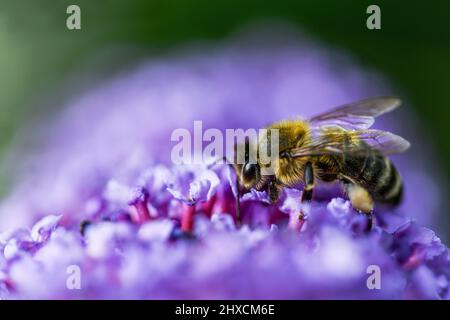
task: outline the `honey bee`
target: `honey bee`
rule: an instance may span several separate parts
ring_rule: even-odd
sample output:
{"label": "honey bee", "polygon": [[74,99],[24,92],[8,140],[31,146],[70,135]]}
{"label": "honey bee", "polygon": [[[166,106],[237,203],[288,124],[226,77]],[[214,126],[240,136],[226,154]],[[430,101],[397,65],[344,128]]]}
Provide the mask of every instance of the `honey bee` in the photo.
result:
{"label": "honey bee", "polygon": [[[372,215],[375,202],[396,205],[402,200],[403,186],[401,176],[387,155],[402,152],[409,148],[410,143],[398,135],[385,131],[370,129],[376,117],[397,108],[400,104],[400,100],[393,97],[379,97],[341,106],[307,120],[289,120],[273,123],[266,129],[277,129],[279,134],[279,153],[273,159],[273,174],[263,175],[261,170],[265,165],[261,164],[257,157],[256,161],[250,162],[248,156],[251,146],[247,140],[245,144],[246,159],[243,164],[232,163],[237,177],[237,185],[239,193],[246,192],[253,188],[260,191],[266,190],[272,203],[276,202],[283,187],[295,188],[303,184],[301,202],[312,201],[314,187],[318,181],[325,182],[338,181],[342,183],[352,205],[358,211],[366,214],[369,219],[369,228],[372,228]],[[267,147],[267,136],[260,136],[255,146],[257,155],[263,143]],[[302,220],[302,212],[298,216]],[[238,202],[238,217],[240,215]]]}

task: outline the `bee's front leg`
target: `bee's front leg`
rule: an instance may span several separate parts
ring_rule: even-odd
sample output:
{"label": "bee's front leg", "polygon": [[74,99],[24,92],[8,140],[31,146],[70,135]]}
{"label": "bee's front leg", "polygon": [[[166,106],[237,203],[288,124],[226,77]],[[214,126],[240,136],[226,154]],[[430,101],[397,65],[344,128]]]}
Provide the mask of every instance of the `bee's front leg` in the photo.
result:
{"label": "bee's front leg", "polygon": [[276,203],[278,200],[280,191],[280,187],[276,181],[277,180],[273,180],[268,183],[268,191],[269,199],[272,204]]}
{"label": "bee's front leg", "polygon": [[[304,172],[304,189],[302,193],[301,201],[302,203],[311,201],[313,196],[314,180],[314,170],[311,162],[309,162],[305,165]],[[299,217],[300,220],[303,220],[304,216],[304,212],[300,212]]]}

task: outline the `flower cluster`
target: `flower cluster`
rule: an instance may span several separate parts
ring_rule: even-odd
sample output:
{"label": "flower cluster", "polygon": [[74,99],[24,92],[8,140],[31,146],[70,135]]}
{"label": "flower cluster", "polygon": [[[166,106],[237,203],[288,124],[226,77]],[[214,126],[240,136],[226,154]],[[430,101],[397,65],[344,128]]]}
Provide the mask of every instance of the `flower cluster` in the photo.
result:
{"label": "flower cluster", "polygon": [[[176,128],[190,128],[194,120],[202,119],[205,128],[259,128],[272,121],[299,115],[307,117],[337,105],[372,96],[390,93],[378,77],[361,71],[341,55],[339,69],[321,48],[303,39],[254,41],[256,36],[243,36],[219,49],[205,49],[201,52],[154,61],[97,88],[73,101],[56,121],[48,125],[38,152],[32,152],[22,169],[25,175],[0,206],[0,299],[94,299],[98,298],[141,299],[221,299],[382,298],[449,298],[450,261],[449,252],[434,232],[420,225],[439,226],[437,217],[441,200],[438,193],[439,185],[420,161],[420,156],[412,153],[393,159],[405,182],[405,199],[400,207],[376,211],[375,227],[367,233],[367,218],[353,210],[340,188],[321,186],[308,206],[300,203],[301,190],[284,189],[278,203],[270,205],[266,193],[253,190],[241,197],[242,224],[237,224],[234,185],[235,174],[226,166],[173,166],[170,162],[170,133]],[[420,144],[413,133],[388,116],[377,126],[403,135],[415,145]],[[74,270],[79,272],[79,286],[70,285]],[[307,214],[304,221],[297,220],[300,210]],[[405,111],[401,119],[411,119]],[[420,186],[421,202],[416,201]],[[371,275],[378,277],[373,286]]]}
{"label": "flower cluster", "polygon": [[[237,227],[233,204],[234,196],[229,181],[234,177],[228,168],[219,167],[215,169],[183,167],[175,170],[160,167],[144,174],[134,185],[125,186],[111,180],[97,200],[104,205],[97,207],[79,229],[62,226],[62,216],[47,216],[35,224],[31,230],[21,229],[1,235],[0,285],[2,298],[36,298],[59,299],[90,298],[149,299],[236,298],[275,299],[324,298],[449,298],[448,281],[450,274],[450,260],[449,251],[432,231],[391,212],[381,212],[376,215],[376,227],[367,233],[367,218],[353,210],[349,202],[339,197],[326,201],[317,201],[303,209],[307,214],[305,224],[298,226],[301,190],[286,189],[278,205],[268,205],[266,192],[251,192],[242,198],[243,227]],[[68,268],[74,265],[80,269],[80,287],[76,290],[67,286]],[[374,288],[369,285],[370,265],[379,268],[379,286]],[[156,176],[161,176],[167,191],[161,191]]]}

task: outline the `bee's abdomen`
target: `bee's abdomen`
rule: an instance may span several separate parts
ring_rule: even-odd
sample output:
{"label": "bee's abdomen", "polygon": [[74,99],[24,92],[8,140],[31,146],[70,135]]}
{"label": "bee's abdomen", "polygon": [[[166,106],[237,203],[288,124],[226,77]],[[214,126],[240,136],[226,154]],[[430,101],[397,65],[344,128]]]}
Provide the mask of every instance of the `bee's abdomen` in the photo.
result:
{"label": "bee's abdomen", "polygon": [[385,165],[385,171],[380,173],[381,174],[375,177],[375,182],[373,186],[373,193],[374,199],[379,201],[393,204],[397,204],[401,201],[403,193],[403,183],[399,173],[395,167],[392,163],[387,157],[383,157]]}
{"label": "bee's abdomen", "polygon": [[365,156],[352,157],[348,157],[344,160],[345,170],[354,181],[366,189],[371,195],[375,201],[391,204],[397,204],[401,201],[403,190],[403,185],[402,180],[398,172],[390,160],[375,150],[368,150]]}

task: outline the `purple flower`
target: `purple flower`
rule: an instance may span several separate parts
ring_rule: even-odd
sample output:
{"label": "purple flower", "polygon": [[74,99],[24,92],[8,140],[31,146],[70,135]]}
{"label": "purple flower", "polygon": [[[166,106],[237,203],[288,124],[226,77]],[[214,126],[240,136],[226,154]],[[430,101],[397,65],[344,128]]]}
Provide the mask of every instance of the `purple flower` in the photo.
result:
{"label": "purple flower", "polygon": [[39,242],[37,243],[43,242],[48,239],[49,235],[50,237],[51,232],[55,230],[59,221],[60,221],[62,217],[61,215],[57,216],[53,216],[51,215],[45,217],[36,223],[31,230],[31,239],[35,242]]}
{"label": "purple flower", "polygon": [[210,170],[203,168],[177,167],[171,179],[167,183],[167,191],[175,198],[187,204],[192,205],[199,202],[204,202],[210,200],[212,196],[215,192],[220,182],[216,173]]}
{"label": "purple flower", "polygon": [[[30,156],[30,161],[39,164],[39,170],[27,173],[27,179],[17,185],[1,205],[0,227],[4,232],[0,233],[0,299],[131,299],[243,299],[326,299],[330,298],[387,299],[421,298],[449,299],[450,252],[432,230],[421,225],[438,225],[439,185],[417,155],[412,154],[394,159],[405,180],[406,194],[404,203],[396,209],[376,210],[374,229],[366,232],[367,218],[353,209],[338,186],[320,186],[311,204],[301,204],[301,190],[284,189],[277,204],[270,204],[266,193],[253,190],[241,197],[242,225],[237,224],[236,218],[234,174],[226,165],[207,166],[170,165],[170,132],[179,127],[191,128],[192,120],[201,119],[205,128],[261,127],[271,121],[300,115],[306,117],[340,104],[386,92],[378,77],[363,72],[346,60],[337,70],[322,49],[301,39],[294,39],[276,49],[242,46],[238,39],[216,51],[177,58],[167,58],[142,66],[134,73],[123,76],[93,90],[70,104],[61,119],[57,119],[45,135],[49,142],[42,153]],[[380,127],[402,132],[415,144],[414,133],[397,125],[395,118],[387,118]],[[380,272],[380,288],[371,288],[368,283],[373,267]],[[67,280],[75,275],[69,270],[80,270],[79,287],[72,288]],[[417,185],[420,185],[421,201],[417,201]],[[300,210],[306,215],[300,224],[298,217]],[[403,119],[410,119],[405,107]]]}

